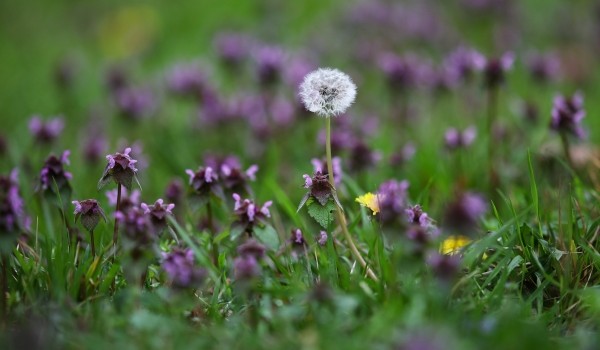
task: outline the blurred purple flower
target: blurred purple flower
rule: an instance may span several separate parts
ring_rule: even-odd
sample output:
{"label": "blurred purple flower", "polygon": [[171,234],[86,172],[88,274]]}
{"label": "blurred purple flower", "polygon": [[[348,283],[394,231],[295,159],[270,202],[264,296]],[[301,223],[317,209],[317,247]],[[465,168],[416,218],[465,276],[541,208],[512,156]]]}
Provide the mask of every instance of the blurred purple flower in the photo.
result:
{"label": "blurred purple flower", "polygon": [[375,167],[381,159],[381,155],[379,152],[371,150],[371,148],[361,141],[356,141],[350,150],[349,168],[354,171],[363,171],[370,168]]}
{"label": "blurred purple flower", "polygon": [[409,142],[404,145],[400,151],[392,154],[390,158],[390,164],[393,166],[400,166],[407,162],[414,157],[415,152],[416,154],[416,149],[413,143]]}
{"label": "blurred purple flower", "polygon": [[219,178],[225,189],[231,192],[243,192],[250,193],[250,189],[247,182],[256,180],[256,174],[260,168],[256,165],[252,165],[244,171],[238,158],[234,156],[229,156],[222,158],[214,156],[207,156],[205,159],[205,164],[217,170]]}
{"label": "blurred purple flower", "polygon": [[243,255],[235,258],[233,263],[234,267],[234,275],[235,279],[240,281],[251,280],[261,275],[261,268],[256,258],[252,255]]}
{"label": "blurred purple flower", "polygon": [[18,171],[15,169],[11,171],[10,176],[0,176],[0,234],[5,234],[16,235],[19,231],[28,229],[28,219],[24,211],[24,202],[20,194],[18,182]]}
{"label": "blurred purple flower", "polygon": [[105,155],[108,148],[107,142],[104,136],[98,134],[94,134],[87,138],[85,142],[83,152],[84,158],[87,162],[91,163],[95,163],[99,161]]}
{"label": "blurred purple flower", "polygon": [[38,116],[33,116],[29,122],[29,129],[31,133],[35,138],[36,142],[47,144],[53,142],[62,132],[64,128],[64,122],[62,117],[53,118],[45,122]]}
{"label": "blurred purple flower", "polygon": [[525,62],[528,69],[533,79],[541,83],[543,83],[557,79],[560,73],[560,62],[557,56],[551,53],[542,54],[538,53],[531,53],[526,56]]}
{"label": "blurred purple flower", "polygon": [[235,201],[234,206],[234,214],[237,218],[235,224],[243,227],[246,232],[251,232],[255,224],[260,224],[272,216],[268,208],[272,205],[272,201],[267,201],[261,207],[249,199],[242,199],[236,192],[232,196]]}
{"label": "blurred purple flower", "polygon": [[162,199],[158,199],[153,205],[148,205],[142,202],[140,206],[144,213],[150,217],[150,221],[154,230],[154,234],[160,234],[167,226],[167,218],[169,215],[173,215],[172,211],[175,207],[175,204],[164,205],[164,201]]}
{"label": "blurred purple flower", "polygon": [[[341,158],[337,157],[332,157],[332,168],[335,186],[340,186],[342,179],[342,173]],[[328,170],[327,163],[326,159],[321,159],[313,158],[311,161],[313,168],[314,173],[319,172],[324,175],[328,175]]]}
{"label": "blurred purple flower", "polygon": [[181,204],[182,202],[184,190],[184,186],[181,180],[177,179],[174,179],[170,181],[165,190],[165,198],[170,202],[174,203],[176,206]]}
{"label": "blurred purple flower", "polygon": [[257,261],[261,259],[265,256],[266,248],[265,246],[253,239],[249,239],[249,240],[237,247],[237,251],[239,255],[243,257],[250,256],[254,257]]}
{"label": "blurred purple flower", "polygon": [[485,67],[486,61],[484,56],[478,52],[476,50],[464,47],[459,47],[451,52],[445,59],[443,65],[448,69],[455,72],[457,78],[464,82],[470,80],[474,73],[483,70]]}
{"label": "blurred purple flower", "polygon": [[195,173],[192,169],[187,169],[186,173],[190,176],[189,183],[195,193],[201,196],[207,196],[212,193],[220,197],[221,193],[220,184],[218,181],[219,177],[216,172],[212,167],[209,166],[205,167],[200,167]]}
{"label": "blurred purple flower", "polygon": [[242,34],[228,33],[224,33],[217,35],[214,41],[214,46],[217,55],[222,62],[229,66],[234,67],[240,65],[243,61],[249,57],[251,43],[249,38]]}
{"label": "blurred purple flower", "polygon": [[454,150],[460,148],[466,148],[472,144],[476,137],[477,132],[475,126],[470,126],[464,130],[460,131],[454,128],[448,129],[445,133],[445,144],[446,148],[450,150]]}
{"label": "blurred purple flower", "polygon": [[318,236],[317,243],[321,246],[325,246],[327,243],[328,237],[327,232],[321,230]]}
{"label": "blurred purple flower", "polygon": [[494,58],[490,58],[486,60],[485,66],[483,70],[484,74],[484,83],[486,88],[490,89],[495,88],[504,83],[506,74],[508,71],[512,69],[515,58],[513,52],[505,52],[502,56]]}
{"label": "blurred purple flower", "polygon": [[70,150],[65,150],[60,158],[52,155],[47,158],[44,165],[41,170],[40,175],[40,183],[42,191],[49,191],[58,194],[65,194],[65,190],[70,192],[70,187],[69,182],[72,178],[72,174],[64,169],[65,166],[70,164],[69,160]]}
{"label": "blurred purple flower", "polygon": [[457,275],[460,269],[461,258],[458,254],[452,255],[441,254],[437,252],[432,252],[427,258],[427,263],[436,277],[444,282],[449,282],[453,280]]}
{"label": "blurred purple flower", "polygon": [[179,289],[192,288],[201,285],[206,277],[206,272],[202,267],[197,266],[193,251],[188,248],[186,249],[176,248],[168,253],[162,253],[161,267],[165,272],[172,286]]}
{"label": "blurred purple flower", "polygon": [[270,85],[275,83],[280,79],[286,57],[285,52],[280,47],[268,46],[261,46],[254,52],[254,57],[257,67],[257,75],[260,83],[264,85]]}
{"label": "blurred purple flower", "polygon": [[380,185],[377,196],[379,204],[379,213],[377,214],[382,223],[387,224],[399,223],[404,226],[406,220],[400,220],[398,219],[406,217],[405,209],[407,205],[407,193],[409,184],[406,180],[399,182],[395,180],[388,180]]}
{"label": "blurred purple flower", "polygon": [[294,249],[302,249],[306,247],[307,243],[303,235],[302,231],[298,228],[291,230],[291,236],[289,240],[290,246]]}
{"label": "blurred purple flower", "polygon": [[408,55],[404,57],[401,57],[391,53],[385,53],[380,56],[378,60],[378,65],[381,71],[383,72],[390,87],[398,91],[403,91],[417,87],[422,82],[421,79],[423,75],[423,67],[421,61],[416,56]]}
{"label": "blurred purple flower", "polygon": [[414,205],[416,206],[409,207],[405,210],[407,221],[410,224],[418,225],[424,227],[428,227],[431,220],[428,216],[422,209],[420,205]]}
{"label": "blurred purple flower", "polygon": [[125,117],[132,120],[138,120],[151,114],[155,110],[157,102],[155,96],[150,90],[143,88],[124,88],[118,90],[114,95],[116,106],[120,114]]}
{"label": "blurred purple flower", "polygon": [[556,96],[554,99],[551,116],[550,128],[560,133],[564,133],[571,134],[580,139],[584,138],[586,135],[581,123],[586,114],[585,110],[583,108],[583,96],[579,91],[570,97]]}
{"label": "blurred purple flower", "polygon": [[472,231],[476,226],[479,220],[488,210],[488,205],[484,197],[479,194],[471,192],[465,192],[458,195],[451,203],[447,205],[444,217],[444,227],[459,232],[464,235],[472,235]]}
{"label": "blurred purple flower", "polygon": [[[121,200],[119,206],[120,210],[126,212],[131,208],[140,205],[140,201],[141,193],[138,189],[132,190],[130,195],[126,189],[122,189]],[[114,189],[106,192],[106,196],[108,200],[109,205],[116,208],[118,193],[118,189]]]}
{"label": "blurred purple flower", "polygon": [[149,216],[145,214],[144,210],[139,207],[133,207],[126,211],[117,211],[114,215],[117,221],[119,221],[121,230],[126,238],[132,243],[133,251],[144,251],[148,247],[154,243],[156,237]]}
{"label": "blurred purple flower", "polygon": [[191,64],[177,64],[167,73],[167,87],[173,94],[190,97],[201,98],[205,89],[207,88],[207,76],[197,65]]}

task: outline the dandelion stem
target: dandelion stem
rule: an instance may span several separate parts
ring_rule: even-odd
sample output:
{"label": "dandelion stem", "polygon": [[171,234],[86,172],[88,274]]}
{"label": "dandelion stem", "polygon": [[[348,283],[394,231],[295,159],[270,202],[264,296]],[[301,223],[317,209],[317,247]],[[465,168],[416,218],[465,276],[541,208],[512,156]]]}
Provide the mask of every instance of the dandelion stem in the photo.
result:
{"label": "dandelion stem", "polygon": [[[114,227],[113,238],[114,256],[116,256],[116,252],[118,240],[118,221],[116,217],[115,218],[115,222]],[[116,212],[120,211],[120,206],[122,189],[122,185],[118,182],[117,189],[117,193]]]}
{"label": "dandelion stem", "polygon": [[[371,270],[354,243],[352,238],[347,228],[347,225],[345,217],[341,207],[336,205],[336,212],[338,220],[342,233],[350,248],[350,250],[355,259],[358,260],[361,265],[366,271],[367,275],[375,281],[379,281],[377,277],[372,270]],[[330,184],[335,192],[335,187],[332,164],[331,143],[331,117],[326,118],[326,150],[328,174]]]}

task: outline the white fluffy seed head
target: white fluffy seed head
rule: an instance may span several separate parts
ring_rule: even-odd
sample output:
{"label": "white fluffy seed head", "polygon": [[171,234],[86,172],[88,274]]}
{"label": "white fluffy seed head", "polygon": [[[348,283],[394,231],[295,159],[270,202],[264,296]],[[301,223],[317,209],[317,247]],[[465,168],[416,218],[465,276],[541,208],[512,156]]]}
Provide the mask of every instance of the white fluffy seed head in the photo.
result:
{"label": "white fluffy seed head", "polygon": [[321,68],[306,75],[299,88],[299,95],[306,109],[321,116],[326,117],[336,116],[345,112],[354,101],[356,96],[356,86],[348,75],[336,69],[324,68]]}

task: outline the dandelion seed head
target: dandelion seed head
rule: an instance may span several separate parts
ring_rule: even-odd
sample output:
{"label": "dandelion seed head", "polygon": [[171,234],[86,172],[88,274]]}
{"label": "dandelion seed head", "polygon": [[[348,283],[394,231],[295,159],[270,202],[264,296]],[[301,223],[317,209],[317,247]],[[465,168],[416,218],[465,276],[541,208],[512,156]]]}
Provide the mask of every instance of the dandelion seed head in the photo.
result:
{"label": "dandelion seed head", "polygon": [[300,85],[299,95],[306,109],[311,112],[316,113],[320,116],[327,117],[336,116],[345,112],[354,101],[356,96],[356,86],[348,75],[336,69],[325,68],[321,68],[306,75],[303,81]]}

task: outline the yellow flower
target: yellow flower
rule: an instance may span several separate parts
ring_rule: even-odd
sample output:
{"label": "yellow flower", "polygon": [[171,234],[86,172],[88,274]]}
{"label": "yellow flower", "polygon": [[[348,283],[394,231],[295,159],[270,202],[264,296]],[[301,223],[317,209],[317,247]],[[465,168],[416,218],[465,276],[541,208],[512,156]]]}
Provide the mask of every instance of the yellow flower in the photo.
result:
{"label": "yellow flower", "polygon": [[356,198],[355,201],[359,203],[362,206],[364,206],[370,209],[373,213],[373,215],[377,214],[379,211],[379,200],[377,195],[369,192],[365,194]]}
{"label": "yellow flower", "polygon": [[443,241],[440,247],[440,253],[448,255],[453,255],[459,253],[462,248],[471,243],[471,240],[467,237],[459,235],[455,235],[449,237]]}

